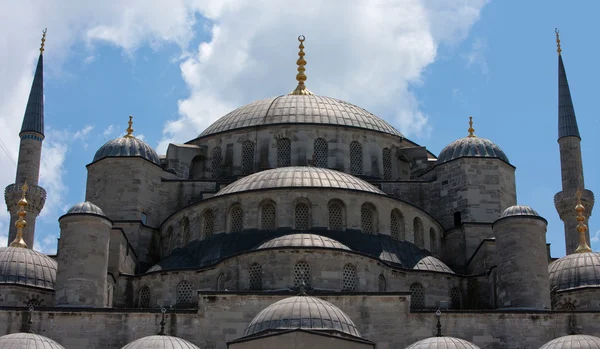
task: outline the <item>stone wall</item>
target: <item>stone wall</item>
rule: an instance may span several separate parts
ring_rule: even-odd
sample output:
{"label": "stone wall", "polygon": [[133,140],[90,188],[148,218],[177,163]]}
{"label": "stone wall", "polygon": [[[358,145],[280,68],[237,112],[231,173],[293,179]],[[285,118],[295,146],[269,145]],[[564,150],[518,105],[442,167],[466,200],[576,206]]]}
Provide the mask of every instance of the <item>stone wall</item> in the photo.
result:
{"label": "stone wall", "polygon": [[54,306],[54,291],[32,287],[17,285],[12,285],[2,284],[0,287],[0,306],[23,307],[31,305],[38,306]]}

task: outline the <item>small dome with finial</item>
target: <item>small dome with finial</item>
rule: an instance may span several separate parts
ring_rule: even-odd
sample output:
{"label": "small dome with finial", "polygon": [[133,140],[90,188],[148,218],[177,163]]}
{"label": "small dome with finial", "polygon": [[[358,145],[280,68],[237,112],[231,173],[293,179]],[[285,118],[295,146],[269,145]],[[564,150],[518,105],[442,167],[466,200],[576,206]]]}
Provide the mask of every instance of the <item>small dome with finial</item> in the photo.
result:
{"label": "small dome with finial", "polygon": [[524,205],[515,205],[509,207],[505,209],[501,215],[501,218],[512,216],[533,216],[540,217],[540,215],[532,208],[528,206]]}
{"label": "small dome with finial", "polygon": [[459,338],[443,336],[442,333],[442,326],[440,320],[441,316],[441,312],[439,309],[436,313],[437,321],[437,332],[435,337],[431,337],[421,340],[410,345],[406,349],[475,349],[480,349],[479,347],[468,341]]}
{"label": "small dome with finial", "polygon": [[0,337],[0,348],[15,349],[34,349],[38,348],[51,349],[65,349],[63,346],[49,338],[32,333],[14,333],[6,335]]}
{"label": "small dome with finial", "polygon": [[68,210],[66,214],[92,214],[96,215],[105,216],[104,212],[96,205],[90,202],[86,201],[74,205]]}
{"label": "small dome with finial", "polygon": [[538,349],[600,349],[600,338],[594,336],[586,335],[575,334],[573,335],[569,335],[557,338],[543,345]]}
{"label": "small dome with finial", "polygon": [[129,126],[127,129],[127,134],[122,137],[117,138],[107,142],[101,147],[97,151],[92,162],[95,162],[108,157],[140,157],[150,161],[160,166],[160,161],[157,153],[145,142],[133,136],[132,121],[132,116],[129,116]]}

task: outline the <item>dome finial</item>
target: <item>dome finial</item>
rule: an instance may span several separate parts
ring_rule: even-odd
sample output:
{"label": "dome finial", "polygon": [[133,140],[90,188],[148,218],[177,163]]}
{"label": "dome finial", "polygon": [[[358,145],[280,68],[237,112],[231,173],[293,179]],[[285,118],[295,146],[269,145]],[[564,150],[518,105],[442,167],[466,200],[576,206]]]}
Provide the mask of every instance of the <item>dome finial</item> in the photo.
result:
{"label": "dome finial", "polygon": [[298,85],[294,91],[289,94],[292,95],[313,95],[313,93],[306,88],[305,83],[308,77],[304,74],[305,70],[304,67],[307,63],[304,57],[305,54],[303,50],[304,48],[303,42],[305,41],[305,36],[301,34],[298,38],[300,43],[299,48],[299,54],[298,52],[299,57],[297,61],[298,69],[298,73],[296,76],[296,80],[298,81]]}
{"label": "dome finial", "polygon": [[555,29],[556,39],[557,47],[557,51],[558,55],[561,55],[562,50],[561,48],[559,35],[559,31],[556,27]]}
{"label": "dome finial", "polygon": [[473,123],[472,116],[470,116],[469,119],[469,124],[470,126],[468,130],[469,134],[467,137],[476,137],[476,135],[474,133]]}
{"label": "dome finial", "polygon": [[46,39],[45,40],[47,29],[46,27],[43,31],[43,35],[41,41],[40,54],[43,54]]}
{"label": "dome finial", "polygon": [[26,333],[33,333],[32,328],[33,321],[32,318],[33,313],[34,309],[35,309],[33,305],[30,305],[28,309],[27,321],[24,321],[21,330],[21,332]]}
{"label": "dome finial", "polygon": [[162,318],[160,323],[161,327],[159,332],[158,335],[165,335],[164,328],[166,323],[165,320],[165,316],[166,310],[163,306],[163,308],[161,308]]}
{"label": "dome finial", "polygon": [[26,215],[25,207],[29,204],[28,203],[25,197],[27,192],[28,188],[26,180],[22,187],[22,196],[18,203],[19,209],[17,213],[19,217],[15,224],[17,228],[17,233],[15,238],[13,242],[11,242],[10,247],[14,247],[27,248],[27,244],[25,242],[23,238],[23,228],[25,228],[27,224],[24,218]]}
{"label": "dome finial", "polygon": [[582,191],[579,188],[576,193],[577,199],[577,204],[575,208],[577,215],[576,219],[579,222],[577,226],[577,230],[579,233],[579,244],[574,253],[580,253],[593,252],[587,243],[585,235],[587,231],[587,226],[583,223],[585,220],[583,213],[585,209],[581,202]]}
{"label": "dome finial", "polygon": [[437,322],[437,326],[436,324],[437,330],[436,337],[441,337],[443,336],[441,332],[441,328],[442,328],[440,320],[441,316],[441,311],[438,309],[436,312]]}
{"label": "dome finial", "polygon": [[132,124],[133,124],[132,120],[132,116],[129,116],[129,120],[128,123],[129,127],[126,130],[127,134],[123,137],[131,138],[135,138],[134,137],[132,134],[134,130],[132,128]]}

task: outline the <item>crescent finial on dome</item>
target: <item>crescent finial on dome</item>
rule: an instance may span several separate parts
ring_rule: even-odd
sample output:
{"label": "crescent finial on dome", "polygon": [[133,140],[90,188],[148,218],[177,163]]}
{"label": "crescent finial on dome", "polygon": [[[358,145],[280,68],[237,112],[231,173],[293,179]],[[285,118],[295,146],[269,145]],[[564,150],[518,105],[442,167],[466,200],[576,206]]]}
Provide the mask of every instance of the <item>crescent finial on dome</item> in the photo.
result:
{"label": "crescent finial on dome", "polygon": [[43,35],[41,41],[40,54],[43,54],[44,49],[45,50],[44,46],[45,46],[47,28],[46,27],[43,31]]}
{"label": "crescent finial on dome", "polygon": [[132,134],[134,130],[133,131],[132,124],[132,117],[130,114],[128,124],[129,125],[127,129],[126,130],[127,134],[123,137],[131,138],[134,138],[133,134]]}
{"label": "crescent finial on dome", "polygon": [[558,55],[561,55],[562,50],[561,47],[559,35],[559,31],[556,27],[555,29],[556,39],[557,47],[557,51]]}
{"label": "crescent finial on dome", "polygon": [[29,204],[28,203],[25,197],[28,189],[27,183],[25,182],[22,187],[22,196],[18,203],[19,209],[17,213],[19,217],[15,224],[17,231],[16,236],[13,242],[11,242],[10,247],[28,248],[28,247],[23,238],[23,228],[25,228],[27,224],[24,218],[26,215],[25,207]]}
{"label": "crescent finial on dome", "polygon": [[298,81],[298,85],[295,90],[290,93],[290,95],[313,95],[313,93],[306,88],[305,83],[307,77],[304,72],[306,71],[304,67],[307,63],[304,57],[305,54],[303,50],[304,48],[303,42],[305,41],[305,36],[301,34],[298,38],[300,43],[297,63],[298,67],[298,73],[296,76],[296,80]]}
{"label": "crescent finial on dome", "polygon": [[585,209],[581,202],[582,191],[579,188],[576,193],[577,199],[577,204],[575,208],[577,215],[576,219],[579,222],[577,226],[577,230],[579,234],[579,244],[574,253],[581,253],[592,252],[592,250],[587,243],[585,234],[587,231],[587,226],[584,224],[585,218],[583,213]]}
{"label": "crescent finial on dome", "polygon": [[467,137],[477,137],[474,133],[475,129],[474,131],[473,124],[473,119],[471,115],[469,118],[469,124],[470,126],[468,130],[469,134]]}

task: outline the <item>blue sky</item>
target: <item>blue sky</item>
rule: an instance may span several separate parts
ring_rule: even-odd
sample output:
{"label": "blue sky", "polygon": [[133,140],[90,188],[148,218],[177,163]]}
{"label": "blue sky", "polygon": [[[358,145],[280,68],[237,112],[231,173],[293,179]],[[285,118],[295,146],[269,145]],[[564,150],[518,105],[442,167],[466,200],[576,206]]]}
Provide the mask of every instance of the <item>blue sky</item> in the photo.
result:
{"label": "blue sky", "polygon": [[[134,115],[134,131],[162,154],[168,142],[184,143],[224,113],[253,100],[287,93],[295,88],[296,35],[306,34],[307,86],[315,93],[340,98],[363,107],[390,122],[410,138],[437,154],[448,143],[467,134],[468,116],[473,115],[477,135],[495,141],[505,152],[516,169],[518,203],[532,206],[549,221],[547,238],[552,244],[553,256],[564,256],[563,226],[553,206],[553,195],[560,190],[560,168],[557,139],[557,59],[554,28],[559,26],[565,64],[581,132],[586,188],[600,193],[598,167],[593,153],[600,145],[595,133],[600,122],[593,106],[595,86],[600,71],[593,60],[599,49],[589,43],[589,24],[594,22],[600,3],[592,2],[459,1],[448,4],[426,0],[386,1],[384,5],[359,1],[308,2],[303,9],[292,8],[279,1],[191,2],[181,0],[148,6],[137,0],[126,5],[111,0],[100,10],[92,3],[69,8],[68,1],[48,1],[43,9],[25,4],[6,4],[10,17],[0,22],[6,37],[0,43],[3,52],[15,53],[0,58],[0,74],[4,77],[0,87],[7,91],[0,99],[0,137],[15,160],[18,148],[18,133],[37,56],[41,29],[48,27],[45,67],[46,134],[42,182],[50,198],[36,228],[36,249],[53,252],[59,232],[57,219],[69,206],[85,199],[86,167],[101,144],[124,133],[129,115]],[[1,185],[13,183],[15,167],[9,156],[0,151]],[[590,223],[594,251],[599,248],[598,229],[592,216]],[[0,240],[6,239],[8,214],[0,216]]]}

